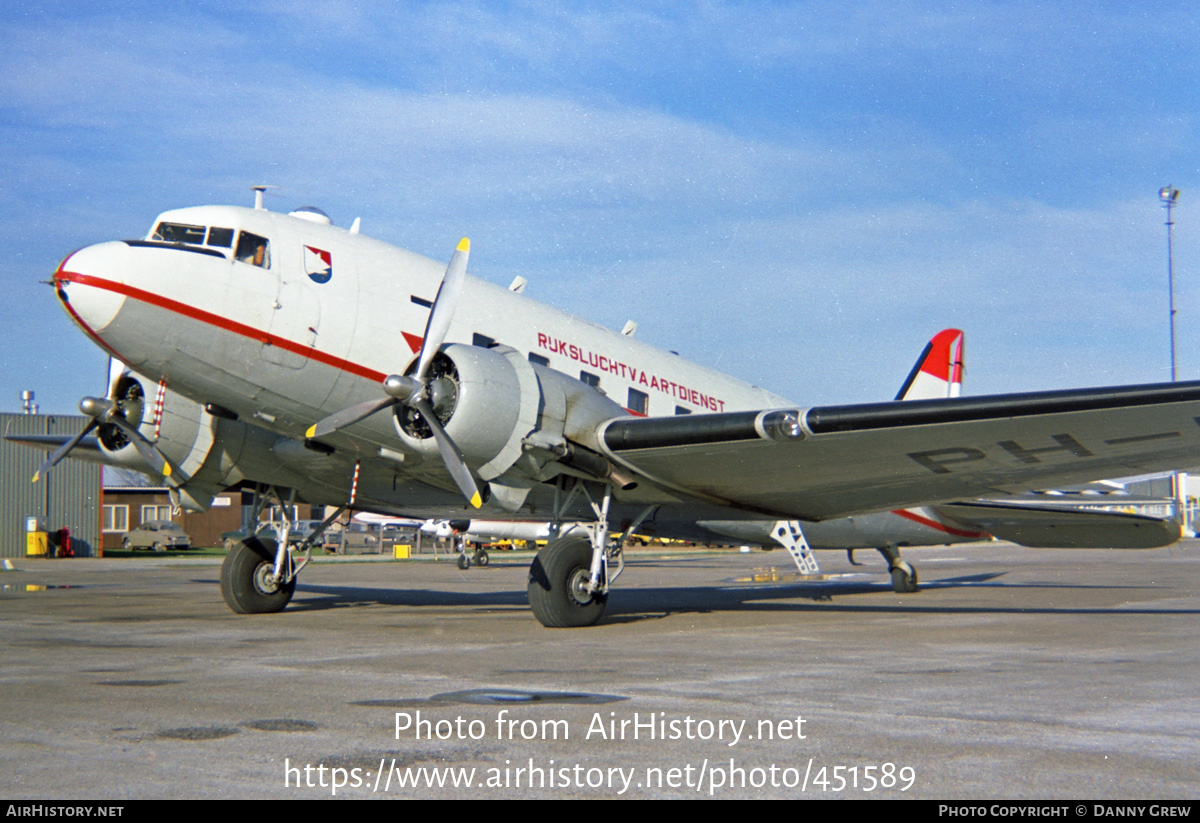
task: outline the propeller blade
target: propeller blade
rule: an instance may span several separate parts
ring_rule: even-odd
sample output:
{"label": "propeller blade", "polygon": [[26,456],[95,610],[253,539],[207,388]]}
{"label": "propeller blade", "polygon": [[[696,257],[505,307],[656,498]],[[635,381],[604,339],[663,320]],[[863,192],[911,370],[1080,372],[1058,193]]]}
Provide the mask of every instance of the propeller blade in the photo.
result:
{"label": "propeller blade", "polygon": [[457,447],[444,429],[427,401],[419,397],[411,404],[421,415],[431,430],[438,446],[440,454],[447,469],[465,497],[474,508],[480,508],[482,504],[481,495],[470,471]]}
{"label": "propeller blade", "polygon": [[140,457],[156,472],[166,477],[171,476],[173,469],[169,462],[157,447],[152,444],[134,427],[118,415],[111,415],[106,422],[111,423],[128,435],[132,444],[138,452]]}
{"label": "propeller blade", "polygon": [[392,397],[386,397],[378,399],[365,401],[337,412],[327,417],[310,427],[305,433],[306,439],[313,439],[328,435],[362,420],[371,415],[396,404],[400,401]]}
{"label": "propeller blade", "polygon": [[39,467],[32,478],[32,483],[37,483],[41,477],[68,455],[87,435],[99,425],[97,419],[92,419],[80,432],[70,440],[58,447]]}
{"label": "propeller blade", "polygon": [[447,267],[444,277],[433,302],[427,322],[415,377],[417,383],[423,384],[427,376],[428,369],[444,340],[454,315],[464,282],[470,246],[469,238],[464,237],[460,241]]}

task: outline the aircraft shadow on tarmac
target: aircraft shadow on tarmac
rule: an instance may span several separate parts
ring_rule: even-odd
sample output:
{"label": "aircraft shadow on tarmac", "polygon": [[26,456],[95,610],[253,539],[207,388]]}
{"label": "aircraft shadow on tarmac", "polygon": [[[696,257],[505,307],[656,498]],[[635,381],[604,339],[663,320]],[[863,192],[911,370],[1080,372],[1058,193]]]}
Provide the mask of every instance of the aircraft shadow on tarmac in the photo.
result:
{"label": "aircraft shadow on tarmac", "polygon": [[[922,583],[923,594],[896,595],[883,575],[867,574],[814,581],[799,580],[774,582],[724,580],[708,586],[617,588],[612,596],[602,624],[633,623],[679,614],[750,611],[936,614],[1200,614],[1200,610],[1151,607],[1096,607],[946,604],[933,601],[937,591],[972,588],[1084,590],[1156,590],[1159,586],[1044,582],[1003,582],[1004,571],[928,580]],[[525,590],[462,592],[425,589],[300,584],[288,610],[296,612],[332,610],[367,605],[520,611],[529,609]],[[852,595],[858,596],[851,602],[836,602]],[[860,595],[877,595],[867,603]]]}

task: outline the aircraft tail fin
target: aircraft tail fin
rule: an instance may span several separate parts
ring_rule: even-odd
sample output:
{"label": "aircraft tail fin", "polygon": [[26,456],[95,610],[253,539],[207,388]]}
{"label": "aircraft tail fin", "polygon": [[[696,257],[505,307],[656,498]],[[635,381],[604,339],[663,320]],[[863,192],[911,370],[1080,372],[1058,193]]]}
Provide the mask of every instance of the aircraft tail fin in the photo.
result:
{"label": "aircraft tail fin", "polygon": [[936,334],[925,347],[896,397],[896,401],[952,398],[960,395],[964,364],[964,333],[957,329],[945,329]]}

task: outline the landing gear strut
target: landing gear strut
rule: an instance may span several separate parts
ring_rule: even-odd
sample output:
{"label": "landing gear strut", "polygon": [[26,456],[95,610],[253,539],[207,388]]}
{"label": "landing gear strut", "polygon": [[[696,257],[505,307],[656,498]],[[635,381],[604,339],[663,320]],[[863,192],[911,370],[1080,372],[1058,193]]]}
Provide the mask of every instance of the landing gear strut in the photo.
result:
{"label": "landing gear strut", "polygon": [[[241,614],[255,614],[279,612],[287,606],[294,593],[298,574],[311,559],[311,550],[323,533],[345,510],[345,506],[340,507],[291,551],[289,547],[289,536],[292,530],[291,513],[295,495],[293,490],[286,506],[282,505],[282,497],[277,489],[256,487],[250,523],[257,525],[263,509],[272,498],[279,503],[283,519],[281,530],[277,532],[278,540],[253,534],[231,548],[221,567],[220,586],[223,599],[234,612]],[[305,555],[297,561],[295,556],[301,553]]]}
{"label": "landing gear strut", "polygon": [[891,545],[877,549],[888,562],[894,591],[899,594],[918,592],[918,574],[915,568],[901,558],[897,546]]}
{"label": "landing gear strut", "polygon": [[[611,485],[603,485],[600,503],[596,500],[585,481],[575,481],[565,499],[560,499],[557,492],[566,490],[558,486],[550,533],[558,535],[540,552],[531,564],[527,592],[532,612],[538,621],[548,628],[584,627],[598,622],[604,614],[611,585],[624,570],[623,547],[634,531],[657,509],[649,505],[615,538],[611,538],[608,521],[613,490]],[[595,522],[582,524],[561,532],[562,523],[573,499],[580,494],[585,498],[595,516]]]}

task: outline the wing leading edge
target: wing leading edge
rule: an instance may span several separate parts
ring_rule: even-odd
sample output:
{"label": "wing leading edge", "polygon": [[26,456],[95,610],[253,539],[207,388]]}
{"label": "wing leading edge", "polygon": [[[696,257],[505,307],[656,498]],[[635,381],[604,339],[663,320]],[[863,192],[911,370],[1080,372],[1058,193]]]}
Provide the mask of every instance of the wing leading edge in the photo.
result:
{"label": "wing leading edge", "polygon": [[1200,462],[1200,381],[1008,395],[655,418],[621,418],[602,425],[599,439],[611,458],[642,476],[665,487],[727,502],[729,506],[770,515],[814,520],[1111,477],[1186,467]]}

